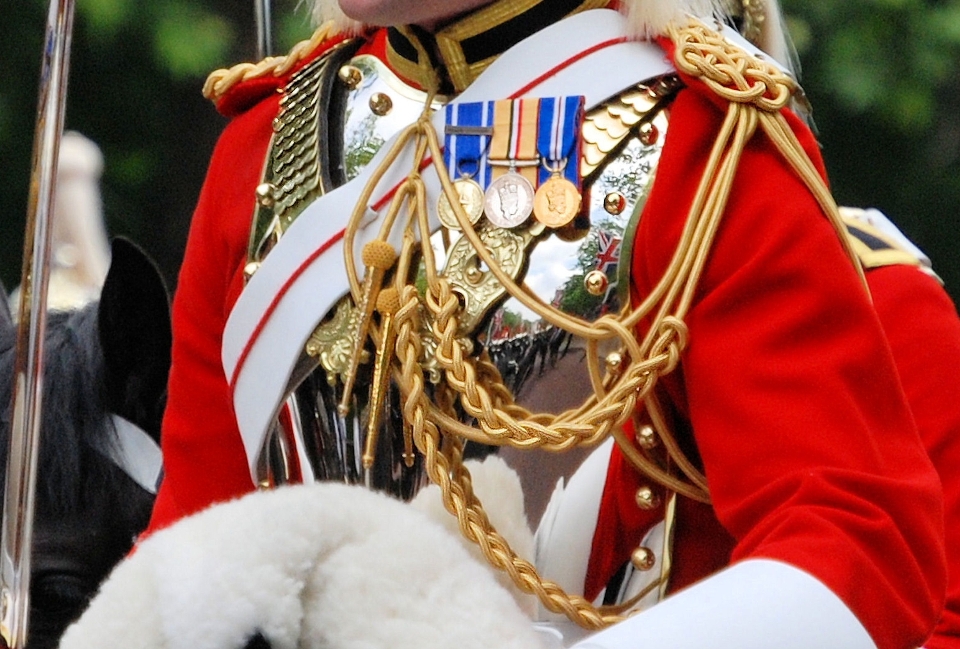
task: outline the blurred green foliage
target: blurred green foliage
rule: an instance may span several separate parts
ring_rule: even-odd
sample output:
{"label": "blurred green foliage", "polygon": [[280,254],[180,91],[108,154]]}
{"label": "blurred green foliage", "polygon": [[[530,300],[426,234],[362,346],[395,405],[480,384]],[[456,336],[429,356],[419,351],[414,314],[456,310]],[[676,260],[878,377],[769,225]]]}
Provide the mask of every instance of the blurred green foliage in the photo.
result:
{"label": "blurred green foliage", "polygon": [[[786,17],[803,65],[803,84],[814,108],[813,114],[836,196],[844,204],[879,207],[889,214],[931,257],[955,299],[960,296],[960,228],[957,217],[960,212],[960,0],[783,0]],[[107,160],[102,190],[110,232],[131,236],[156,257],[173,286],[192,211],[210,153],[224,122],[199,92],[208,71],[255,58],[254,5],[248,0],[78,0],[66,125],[99,143]],[[37,97],[37,80],[47,3],[41,0],[10,2],[0,28],[0,61],[3,73],[0,91],[0,153],[2,157],[0,277],[8,286],[17,282]],[[306,9],[299,0],[274,1],[276,50],[281,52],[311,33]]]}
{"label": "blurred green foliage", "polygon": [[960,84],[960,0],[783,0],[788,25],[803,65],[802,81],[814,108],[814,118],[838,203],[882,208],[929,255],[955,301],[960,297]]}

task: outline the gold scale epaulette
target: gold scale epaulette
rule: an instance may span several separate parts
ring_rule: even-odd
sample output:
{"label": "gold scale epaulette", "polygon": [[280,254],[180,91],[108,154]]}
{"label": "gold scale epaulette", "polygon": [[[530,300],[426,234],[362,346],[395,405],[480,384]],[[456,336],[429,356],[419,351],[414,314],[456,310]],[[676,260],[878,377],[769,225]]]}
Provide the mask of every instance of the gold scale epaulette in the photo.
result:
{"label": "gold scale epaulette", "polygon": [[286,56],[268,57],[257,63],[243,63],[235,65],[228,69],[219,69],[210,73],[203,86],[202,93],[205,98],[217,102],[238,83],[271,75],[277,77],[287,73],[326,40],[337,34],[332,22],[327,22],[320,26],[309,39],[296,43]]}

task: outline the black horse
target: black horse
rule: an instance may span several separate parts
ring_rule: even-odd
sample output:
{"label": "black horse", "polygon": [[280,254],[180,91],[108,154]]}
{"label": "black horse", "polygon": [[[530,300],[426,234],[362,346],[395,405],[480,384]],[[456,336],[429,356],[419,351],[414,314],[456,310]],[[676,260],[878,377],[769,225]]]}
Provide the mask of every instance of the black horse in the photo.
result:
{"label": "black horse", "polygon": [[[44,349],[44,382],[31,577],[28,648],[39,649],[56,646],[67,625],[77,618],[113,566],[128,553],[135,539],[148,523],[156,485],[144,480],[143,454],[131,449],[144,442],[143,432],[158,444],[170,358],[171,335],[168,293],[154,264],[133,244],[119,238],[112,243],[112,261],[99,302],[74,311],[50,312]],[[16,333],[4,298],[0,313],[0,401],[2,408],[2,435],[0,441],[0,486],[4,477],[9,443],[12,374]]]}

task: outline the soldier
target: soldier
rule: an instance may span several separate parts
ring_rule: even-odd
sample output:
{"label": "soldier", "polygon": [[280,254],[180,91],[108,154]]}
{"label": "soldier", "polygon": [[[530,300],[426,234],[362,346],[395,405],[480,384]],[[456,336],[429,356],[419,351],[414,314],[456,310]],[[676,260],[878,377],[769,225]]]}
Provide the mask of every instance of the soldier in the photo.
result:
{"label": "soldier", "polygon": [[[581,518],[576,526],[596,550],[579,572],[579,599],[539,579],[519,578],[552,609],[600,632],[582,641],[582,647],[912,647],[926,639],[940,614],[945,582],[941,490],[906,403],[884,335],[825,183],[814,137],[787,107],[796,82],[711,17],[728,14],[720,3],[691,0],[433,0],[342,1],[317,3],[316,16],[335,19],[287,57],[213,74],[206,90],[231,121],[216,148],[193,222],[174,305],[173,366],[164,432],[165,474],[151,525],[154,531],[213,504],[285,479],[359,479],[381,486],[378,462],[403,458],[401,493],[416,487],[409,461],[443,484],[459,479],[456,438],[559,449],[616,436],[597,529]],[[508,300],[587,341],[587,378],[566,381],[570,390],[586,387],[584,406],[557,417],[533,416],[510,399],[483,353],[484,327]],[[360,428],[396,433],[400,449],[373,444],[363,452],[348,447]],[[614,609],[595,609],[588,599],[629,605],[671,595],[622,622]],[[576,260],[551,287],[536,286],[539,271],[561,259]],[[452,491],[457,511],[475,510],[466,481]],[[597,260],[600,235],[623,242],[618,255]],[[554,513],[541,539],[553,549],[562,526]],[[308,450],[345,447],[334,467]],[[762,23],[754,2],[743,2],[741,19]]]}

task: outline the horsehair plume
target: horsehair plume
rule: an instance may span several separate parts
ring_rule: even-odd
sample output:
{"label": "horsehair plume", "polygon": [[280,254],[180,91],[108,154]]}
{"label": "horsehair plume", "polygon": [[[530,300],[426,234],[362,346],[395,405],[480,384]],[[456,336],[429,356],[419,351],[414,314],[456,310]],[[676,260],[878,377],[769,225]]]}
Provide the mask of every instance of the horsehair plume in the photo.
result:
{"label": "horsehair plume", "polygon": [[356,34],[360,32],[362,25],[357,21],[350,18],[344,14],[339,4],[338,0],[313,0],[312,15],[313,20],[316,25],[321,25],[327,22],[331,22],[336,32],[350,34]]}
{"label": "horsehair plume", "polygon": [[713,17],[722,18],[728,14],[724,0],[622,0],[619,4],[620,10],[627,18],[632,34],[643,39],[664,34],[670,23],[684,24],[689,16],[697,16],[703,18]]}
{"label": "horsehair plume", "polygon": [[[714,16],[722,16],[726,14],[724,0],[621,0],[612,4],[617,4],[629,20],[633,33],[642,37],[663,34],[667,25],[672,21],[684,21],[685,15],[689,14],[703,17]],[[348,17],[340,8],[338,0],[313,0],[312,17],[317,25],[331,21],[338,32],[345,33],[358,33],[362,27],[359,22]]]}

